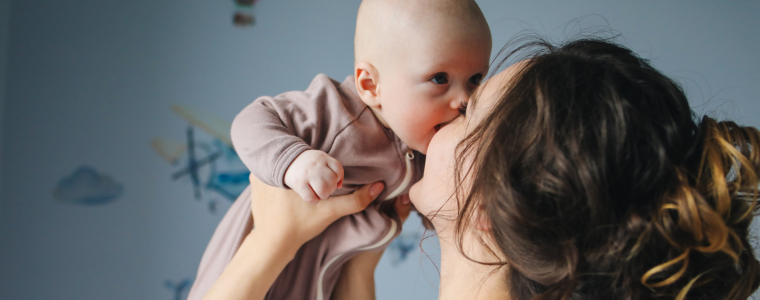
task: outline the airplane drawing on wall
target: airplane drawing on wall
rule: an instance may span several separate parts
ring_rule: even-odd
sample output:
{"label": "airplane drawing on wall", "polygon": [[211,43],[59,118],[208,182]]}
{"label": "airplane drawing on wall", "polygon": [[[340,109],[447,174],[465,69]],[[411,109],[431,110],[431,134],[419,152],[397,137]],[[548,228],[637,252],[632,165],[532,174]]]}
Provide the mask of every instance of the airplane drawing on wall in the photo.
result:
{"label": "airplane drawing on wall", "polygon": [[[171,174],[172,181],[188,179],[192,186],[195,199],[199,200],[203,199],[205,194],[212,192],[233,202],[249,184],[249,172],[240,160],[232,145],[230,134],[231,122],[205,111],[182,105],[173,105],[172,110],[175,114],[188,123],[184,142],[165,138],[154,138],[151,142],[152,149],[163,159],[170,164],[180,168]],[[212,199],[209,203],[209,211],[215,212],[217,203]],[[196,129],[198,129],[210,138],[204,139],[199,139]]]}

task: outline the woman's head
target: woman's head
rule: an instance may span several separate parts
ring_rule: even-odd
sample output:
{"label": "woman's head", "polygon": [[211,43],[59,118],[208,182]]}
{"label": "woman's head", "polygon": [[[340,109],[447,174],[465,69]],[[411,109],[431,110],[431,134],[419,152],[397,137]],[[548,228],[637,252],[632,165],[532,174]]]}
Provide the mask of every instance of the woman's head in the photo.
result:
{"label": "woman's head", "polygon": [[[449,181],[451,199],[441,211],[457,211],[456,230],[460,238],[477,227],[488,227],[483,237],[504,262],[511,292],[518,299],[614,299],[673,298],[687,295],[704,299],[745,299],[758,287],[760,268],[746,237],[756,204],[760,163],[760,132],[728,122],[718,122],[706,117],[697,123],[680,86],[626,48],[603,40],[588,39],[570,42],[557,47],[539,39],[519,46],[511,55],[533,49],[522,62],[509,67],[506,74],[489,79],[480,95],[472,100],[474,122],[461,119],[447,132],[460,136],[455,149],[428,158],[430,165],[449,160],[446,170],[428,170]],[[430,203],[416,203],[422,212],[436,212]],[[425,177],[420,186],[433,186]]]}

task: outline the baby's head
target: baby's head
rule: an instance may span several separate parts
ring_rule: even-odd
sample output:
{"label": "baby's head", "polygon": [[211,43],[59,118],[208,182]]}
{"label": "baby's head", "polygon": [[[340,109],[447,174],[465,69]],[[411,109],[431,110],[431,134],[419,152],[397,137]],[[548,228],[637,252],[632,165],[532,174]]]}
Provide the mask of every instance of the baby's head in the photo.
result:
{"label": "baby's head", "polygon": [[481,11],[473,0],[363,0],[358,13],[355,40],[355,83],[360,96],[365,103],[370,106],[385,126],[391,128],[401,140],[413,149],[425,153],[432,137],[442,124],[451,121],[459,115],[459,106],[465,104],[487,71],[492,44],[490,30]]}

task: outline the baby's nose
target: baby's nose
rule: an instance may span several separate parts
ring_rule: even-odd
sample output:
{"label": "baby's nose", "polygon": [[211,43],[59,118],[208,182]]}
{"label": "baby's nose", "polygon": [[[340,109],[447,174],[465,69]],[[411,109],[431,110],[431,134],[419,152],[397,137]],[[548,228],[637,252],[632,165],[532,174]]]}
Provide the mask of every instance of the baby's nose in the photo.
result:
{"label": "baby's nose", "polygon": [[459,108],[463,103],[467,103],[469,100],[470,94],[465,91],[455,94],[449,103],[451,109],[455,109],[458,110]]}

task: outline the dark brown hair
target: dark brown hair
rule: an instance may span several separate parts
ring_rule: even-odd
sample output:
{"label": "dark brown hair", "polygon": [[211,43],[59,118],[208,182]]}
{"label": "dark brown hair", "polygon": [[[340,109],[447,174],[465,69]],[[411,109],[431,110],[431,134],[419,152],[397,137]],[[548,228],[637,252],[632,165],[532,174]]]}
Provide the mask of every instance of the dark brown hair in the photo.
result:
{"label": "dark brown hair", "polygon": [[[494,110],[458,145],[457,174],[466,174],[471,183],[462,186],[464,175],[458,175],[460,209],[457,226],[459,237],[468,228],[475,212],[483,212],[490,222],[490,237],[505,260],[500,264],[508,268],[506,282],[514,299],[747,299],[760,285],[760,266],[748,241],[749,227],[757,208],[760,164],[760,133],[757,129],[694,115],[680,86],[627,48],[604,39],[586,38],[555,46],[544,40],[534,38],[511,48],[506,57],[528,52],[527,59],[513,78],[502,86]],[[461,169],[467,159],[474,162],[468,169]]]}

